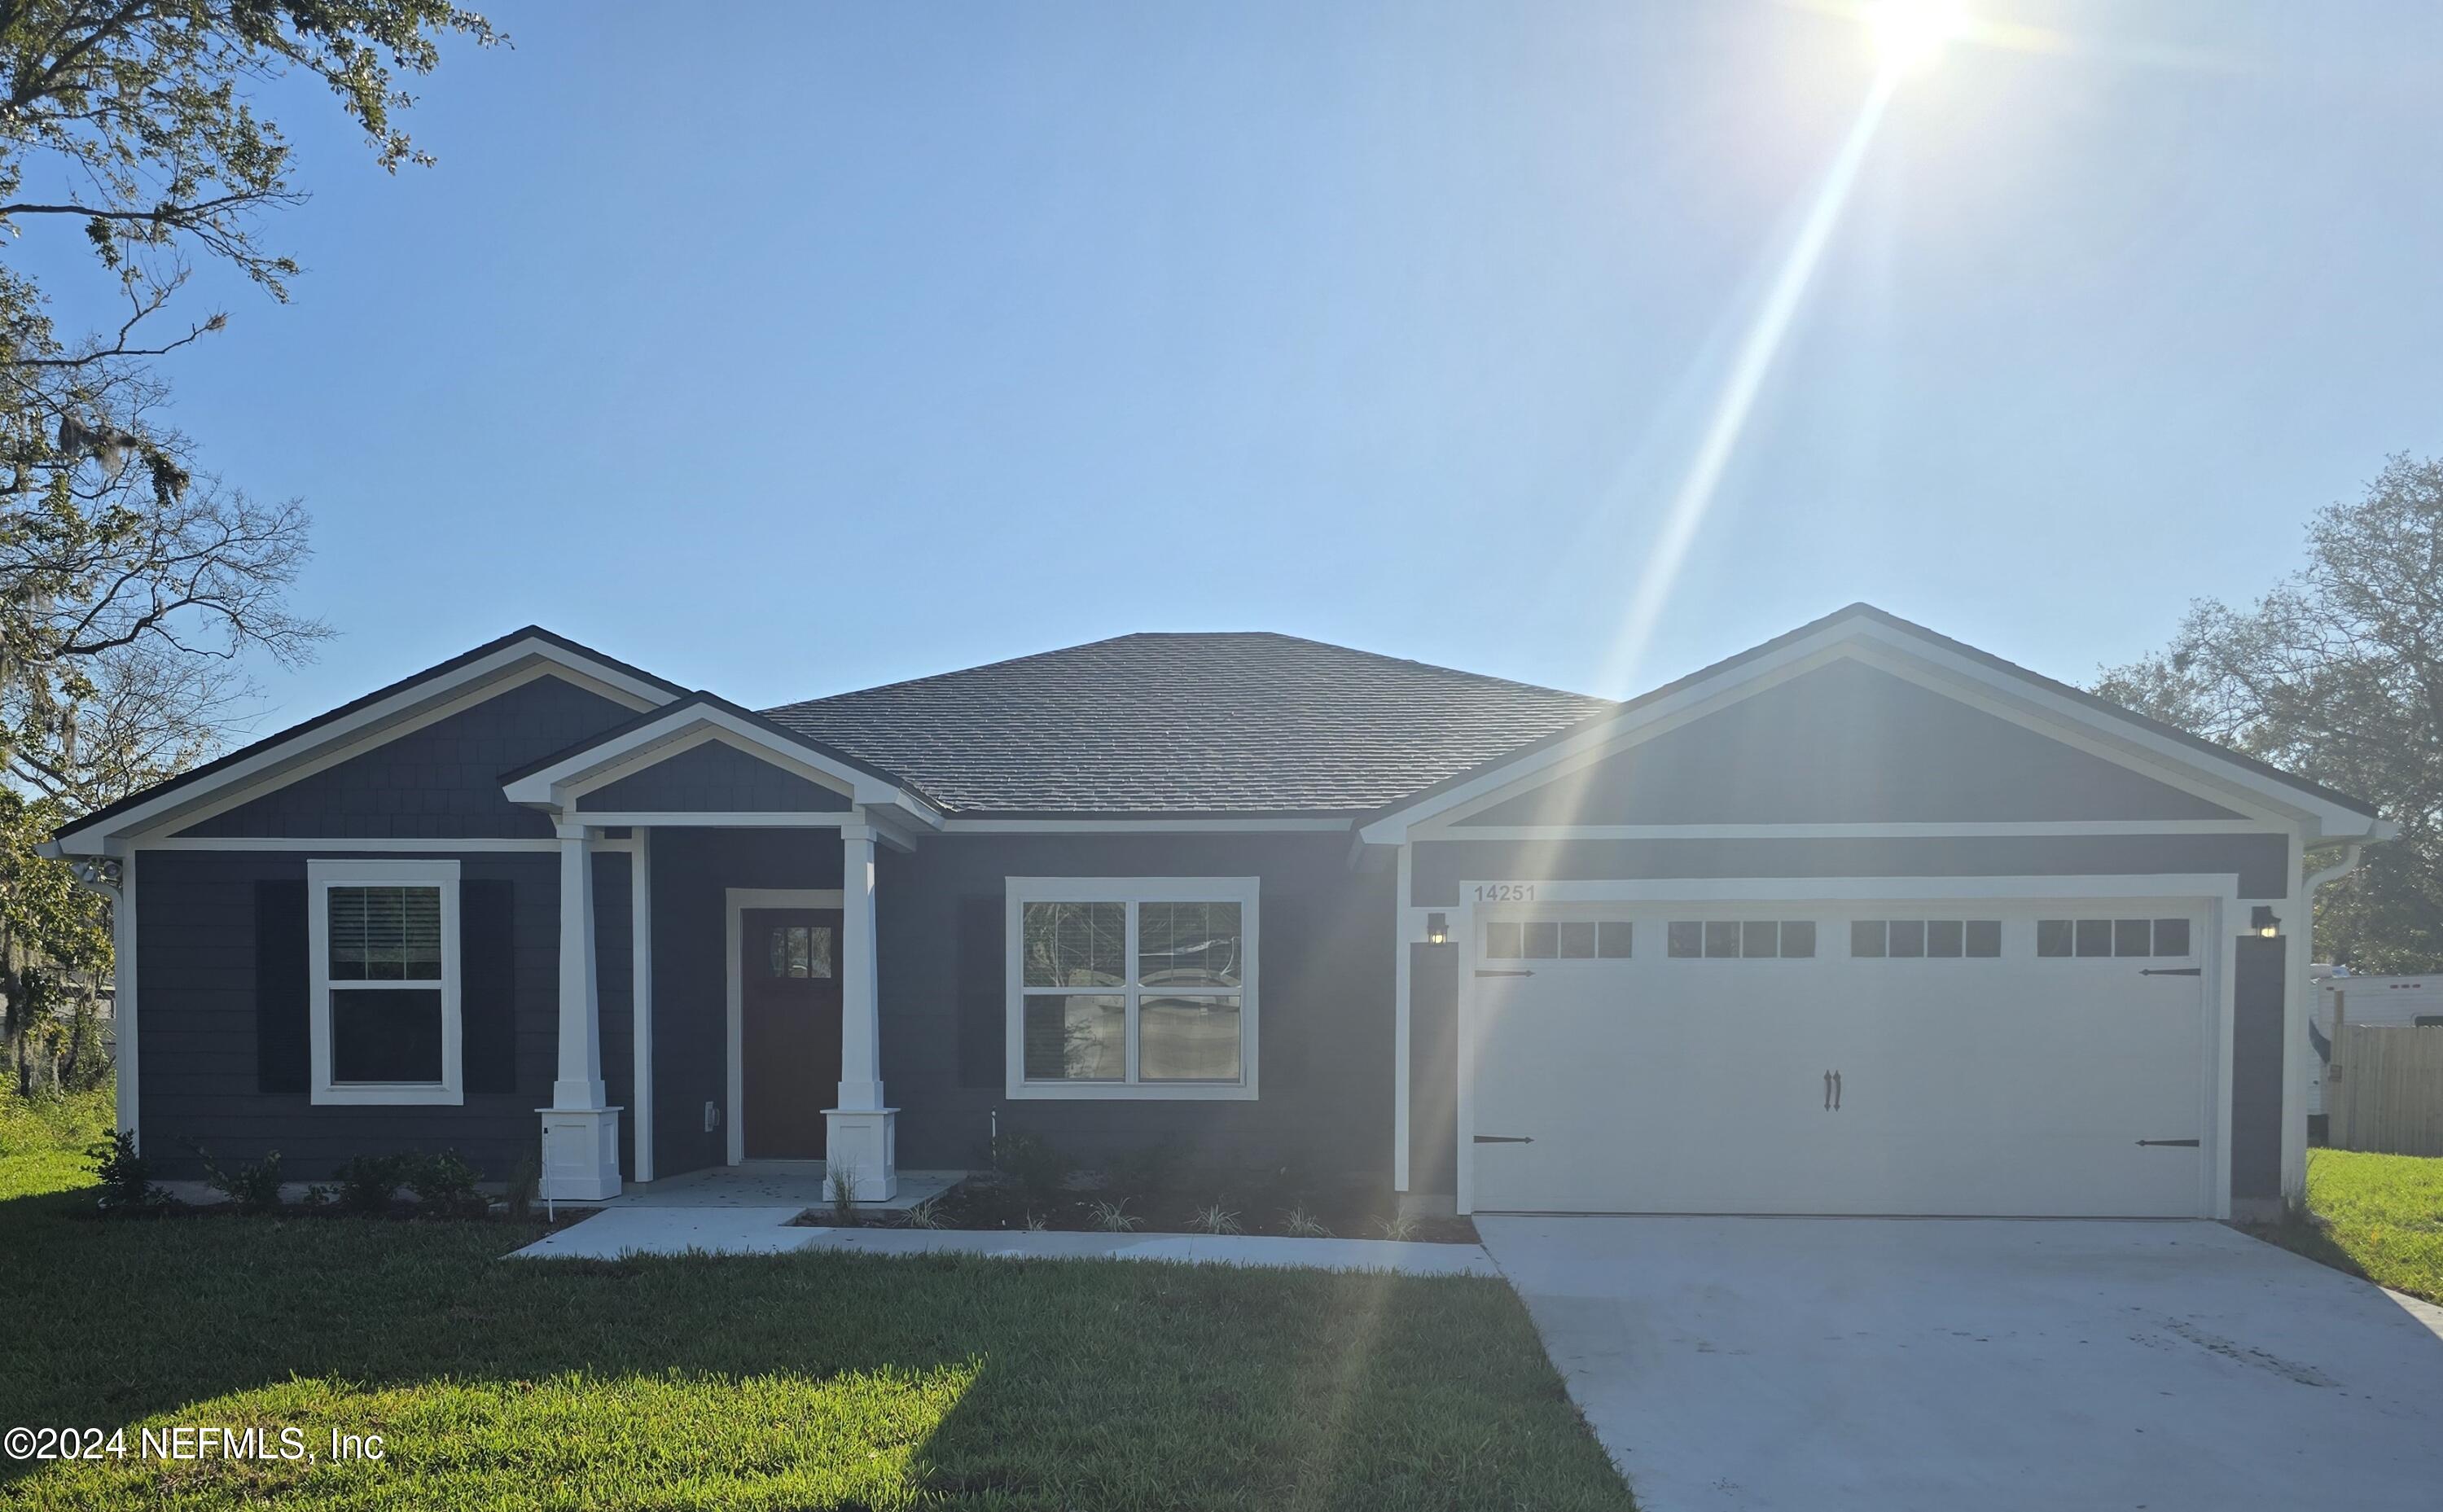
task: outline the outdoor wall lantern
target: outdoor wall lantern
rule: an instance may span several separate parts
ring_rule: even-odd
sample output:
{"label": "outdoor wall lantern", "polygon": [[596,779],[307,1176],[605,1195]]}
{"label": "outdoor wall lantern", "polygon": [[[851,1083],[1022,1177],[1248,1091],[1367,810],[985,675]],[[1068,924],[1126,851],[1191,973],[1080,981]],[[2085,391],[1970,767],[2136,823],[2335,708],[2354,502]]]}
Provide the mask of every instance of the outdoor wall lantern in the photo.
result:
{"label": "outdoor wall lantern", "polygon": [[1442,912],[1428,913],[1426,928],[1426,942],[1431,945],[1440,946],[1449,942],[1447,916]]}
{"label": "outdoor wall lantern", "polygon": [[2259,904],[2252,908],[2250,925],[2251,932],[2262,938],[2271,938],[2278,935],[2280,921],[2269,905]]}

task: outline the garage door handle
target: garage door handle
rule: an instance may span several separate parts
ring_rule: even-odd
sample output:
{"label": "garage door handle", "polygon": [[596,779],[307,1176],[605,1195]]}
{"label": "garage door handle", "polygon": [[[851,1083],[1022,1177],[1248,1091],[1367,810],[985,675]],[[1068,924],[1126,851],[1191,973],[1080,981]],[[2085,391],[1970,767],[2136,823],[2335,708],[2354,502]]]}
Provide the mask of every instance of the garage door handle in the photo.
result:
{"label": "garage door handle", "polygon": [[1842,1073],[1836,1069],[1832,1073],[1832,1106],[1834,1111],[1839,1111],[1842,1105],[1843,1081]]}
{"label": "garage door handle", "polygon": [[1833,1104],[1834,1073],[1828,1068],[1823,1074],[1824,1091],[1824,1102],[1823,1106],[1825,1111],[1832,1111]]}
{"label": "garage door handle", "polygon": [[2195,1139],[2141,1139],[2135,1142],[2141,1147],[2153,1146],[2195,1148],[2200,1146],[2200,1140]]}
{"label": "garage door handle", "polygon": [[2183,968],[2141,969],[2140,975],[2144,976],[2201,976],[2201,967]]}
{"label": "garage door handle", "polygon": [[1535,974],[1531,970],[1521,969],[1477,969],[1474,974],[1478,978],[1497,977],[1527,977]]}
{"label": "garage door handle", "polygon": [[1476,1144],[1521,1143],[1534,1143],[1533,1137],[1492,1136],[1476,1135],[1471,1138]]}

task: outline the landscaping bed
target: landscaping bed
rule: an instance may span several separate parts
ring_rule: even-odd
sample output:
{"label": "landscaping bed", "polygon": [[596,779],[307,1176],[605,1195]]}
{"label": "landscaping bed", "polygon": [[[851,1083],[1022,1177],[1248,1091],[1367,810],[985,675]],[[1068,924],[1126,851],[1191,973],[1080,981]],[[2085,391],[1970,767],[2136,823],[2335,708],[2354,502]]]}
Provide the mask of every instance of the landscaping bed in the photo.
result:
{"label": "landscaping bed", "polygon": [[811,1210],[795,1221],[804,1227],[886,1227],[981,1230],[1022,1230],[1231,1234],[1380,1239],[1475,1245],[1479,1236],[1471,1220],[1458,1217],[1399,1219],[1391,1197],[1357,1188],[1327,1188],[1288,1196],[1253,1192],[1241,1196],[1220,1185],[1158,1193],[1117,1191],[1108,1184],[1085,1184],[1031,1192],[1005,1178],[988,1174],[969,1177],[914,1208],[889,1210],[830,1206]]}

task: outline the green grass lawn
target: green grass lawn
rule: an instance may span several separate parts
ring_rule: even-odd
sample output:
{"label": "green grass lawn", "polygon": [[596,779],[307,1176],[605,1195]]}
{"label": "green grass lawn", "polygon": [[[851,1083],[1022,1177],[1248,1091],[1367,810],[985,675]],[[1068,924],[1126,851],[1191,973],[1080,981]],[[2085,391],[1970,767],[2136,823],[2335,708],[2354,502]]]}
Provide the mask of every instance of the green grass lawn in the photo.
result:
{"label": "green grass lawn", "polygon": [[2410,1294],[2443,1303],[2443,1158],[2372,1154],[2315,1148],[2308,1154],[2308,1205],[2324,1225],[2287,1225],[2251,1231],[2307,1256]]}
{"label": "green grass lawn", "polygon": [[383,1435],[381,1463],[0,1463],[0,1503],[58,1507],[296,1505],[329,1507],[1629,1508],[1626,1490],[1573,1411],[1514,1295],[1493,1280],[1377,1278],[1136,1264],[826,1256],[526,1264],[495,1259],[534,1233],[511,1225],[349,1219],[95,1219],[89,1194],[42,1189],[60,1162],[9,1144],[0,1155],[0,1256],[12,1319],[0,1365],[0,1425],[293,1427],[326,1455],[332,1430]]}

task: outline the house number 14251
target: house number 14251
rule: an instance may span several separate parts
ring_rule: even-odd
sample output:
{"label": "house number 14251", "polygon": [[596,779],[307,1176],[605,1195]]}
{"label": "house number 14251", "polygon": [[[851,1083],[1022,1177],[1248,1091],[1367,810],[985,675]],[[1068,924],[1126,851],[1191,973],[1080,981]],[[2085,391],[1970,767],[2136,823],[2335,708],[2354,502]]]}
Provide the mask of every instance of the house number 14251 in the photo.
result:
{"label": "house number 14251", "polygon": [[1531,883],[1493,883],[1475,885],[1474,901],[1479,902],[1521,902],[1535,901],[1537,884]]}

